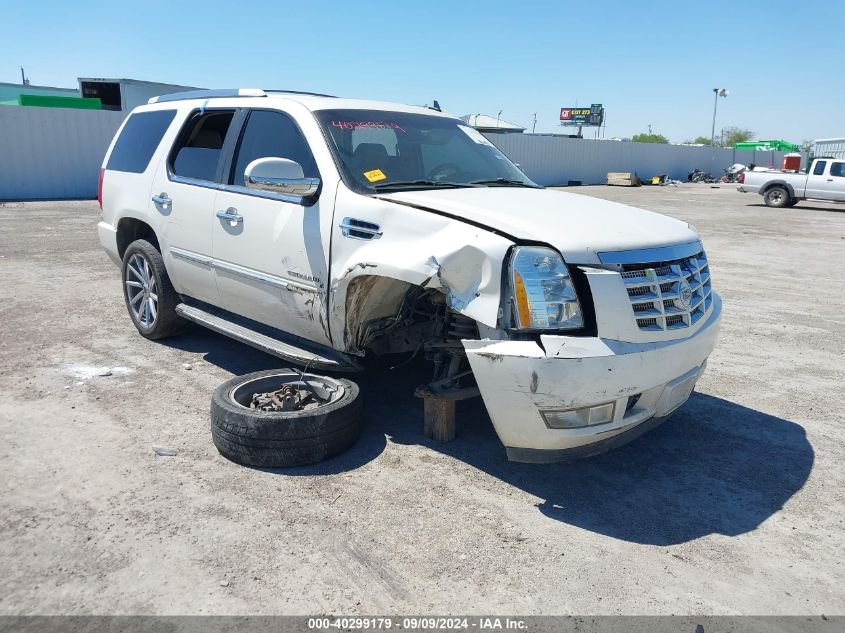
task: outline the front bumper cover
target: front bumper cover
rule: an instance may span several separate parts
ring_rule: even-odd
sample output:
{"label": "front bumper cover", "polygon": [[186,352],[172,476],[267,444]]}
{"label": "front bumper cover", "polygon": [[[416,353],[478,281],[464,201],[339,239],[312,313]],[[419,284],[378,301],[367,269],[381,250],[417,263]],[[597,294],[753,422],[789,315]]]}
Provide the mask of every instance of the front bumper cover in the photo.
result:
{"label": "front bumper cover", "polygon": [[[598,338],[542,335],[540,344],[534,341],[463,340],[463,345],[495,429],[513,461],[557,461],[594,454],[631,440],[664,420],[687,399],[704,369],[707,359],[717,342],[721,318],[721,299],[715,292],[713,306],[705,324],[687,338],[650,343],[626,343]],[[571,429],[549,428],[541,414],[542,410],[572,409],[610,403],[615,402],[613,421],[598,425]],[[636,403],[629,407],[631,396],[638,396]]]}

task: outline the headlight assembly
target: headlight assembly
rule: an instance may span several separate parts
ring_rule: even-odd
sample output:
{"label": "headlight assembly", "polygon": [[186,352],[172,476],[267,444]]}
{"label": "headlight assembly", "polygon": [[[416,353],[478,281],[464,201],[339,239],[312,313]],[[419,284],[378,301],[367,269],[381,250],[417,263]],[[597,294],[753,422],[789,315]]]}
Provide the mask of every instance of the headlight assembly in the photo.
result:
{"label": "headlight assembly", "polygon": [[546,247],[528,246],[519,246],[513,249],[510,265],[510,280],[512,292],[513,314],[512,322],[515,328],[523,330],[543,329],[556,330],[583,328],[583,317],[576,293],[563,259],[555,250]]}

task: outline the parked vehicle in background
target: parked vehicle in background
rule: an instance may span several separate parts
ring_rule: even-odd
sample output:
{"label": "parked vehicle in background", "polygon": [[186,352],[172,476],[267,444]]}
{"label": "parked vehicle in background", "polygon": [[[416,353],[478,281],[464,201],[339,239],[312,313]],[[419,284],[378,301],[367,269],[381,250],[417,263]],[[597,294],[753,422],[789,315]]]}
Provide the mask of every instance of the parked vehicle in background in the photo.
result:
{"label": "parked vehicle in background", "polygon": [[[100,176],[100,243],[122,271],[124,297],[132,321],[142,336],[153,340],[176,334],[187,319],[311,370],[357,371],[368,357],[396,354],[430,360],[433,378],[417,394],[451,401],[481,394],[510,459],[538,462],[593,454],[629,441],[667,418],[688,399],[717,341],[722,303],[712,286],[708,260],[696,229],[685,222],[613,202],[540,188],[479,132],[454,117],[429,108],[311,95],[240,89],[168,95],[132,111],[110,146]],[[228,441],[245,443],[251,438],[228,432]],[[236,387],[223,394],[242,404]]]}
{"label": "parked vehicle in background", "polygon": [[780,171],[749,171],[745,173],[745,181],[736,189],[745,193],[757,193],[763,196],[764,201],[767,206],[778,208],[793,206],[802,200],[812,200],[826,202],[845,202],[845,159],[827,158],[815,158],[808,173],[799,173]]}

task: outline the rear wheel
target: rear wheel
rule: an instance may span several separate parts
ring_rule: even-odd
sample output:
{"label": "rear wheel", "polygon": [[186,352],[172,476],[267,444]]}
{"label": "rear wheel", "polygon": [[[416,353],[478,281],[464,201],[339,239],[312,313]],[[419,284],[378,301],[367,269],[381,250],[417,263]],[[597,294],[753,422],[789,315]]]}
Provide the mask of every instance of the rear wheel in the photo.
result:
{"label": "rear wheel", "polygon": [[171,336],[179,333],[185,325],[184,320],[176,314],[175,308],[179,303],[179,298],[170,281],[160,252],[148,241],[139,239],[131,243],[127,248],[123,258],[122,277],[125,302],[131,318],[139,333],[146,338],[154,340]]}
{"label": "rear wheel", "polygon": [[790,199],[791,199],[788,190],[784,187],[778,185],[767,190],[764,196],[764,201],[766,205],[775,208],[782,208],[788,206]]}
{"label": "rear wheel", "polygon": [[791,198],[789,202],[786,206],[789,207],[794,207],[800,201],[796,198]]}

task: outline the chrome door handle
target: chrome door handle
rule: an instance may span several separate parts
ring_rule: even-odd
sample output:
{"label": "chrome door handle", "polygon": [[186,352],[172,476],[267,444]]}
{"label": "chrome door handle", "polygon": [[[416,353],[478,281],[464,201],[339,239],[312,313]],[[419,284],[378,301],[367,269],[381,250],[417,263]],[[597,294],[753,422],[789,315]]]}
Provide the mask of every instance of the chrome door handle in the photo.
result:
{"label": "chrome door handle", "polygon": [[238,215],[237,209],[233,207],[229,207],[226,211],[219,211],[215,214],[218,218],[229,221],[231,226],[235,226],[238,224],[243,222],[243,218],[239,213]]}
{"label": "chrome door handle", "polygon": [[172,201],[164,191],[158,195],[155,195],[151,198],[154,203],[158,205],[164,206],[171,205]]}

